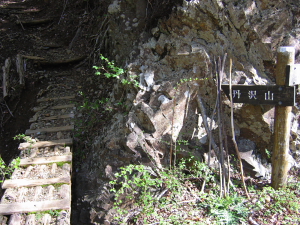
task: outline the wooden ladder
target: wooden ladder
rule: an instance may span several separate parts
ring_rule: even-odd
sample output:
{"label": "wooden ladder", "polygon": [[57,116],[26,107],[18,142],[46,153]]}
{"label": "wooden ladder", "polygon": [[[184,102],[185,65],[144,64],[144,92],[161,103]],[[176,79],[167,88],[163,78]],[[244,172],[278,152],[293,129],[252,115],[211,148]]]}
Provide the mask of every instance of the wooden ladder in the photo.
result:
{"label": "wooden ladder", "polygon": [[[13,173],[10,179],[4,181],[2,185],[2,189],[6,189],[0,203],[0,225],[8,224],[12,225],[35,224],[70,224],[71,204],[71,195],[72,147],[73,141],[71,137],[71,133],[74,128],[74,104],[70,104],[70,100],[74,99],[75,95],[63,96],[51,96],[51,92],[49,96],[37,100],[38,106],[32,110],[37,113],[29,120],[32,124],[30,128],[24,134],[32,136],[32,141],[20,144],[19,149],[21,150],[20,159],[20,166]],[[35,142],[39,137],[44,140]]]}

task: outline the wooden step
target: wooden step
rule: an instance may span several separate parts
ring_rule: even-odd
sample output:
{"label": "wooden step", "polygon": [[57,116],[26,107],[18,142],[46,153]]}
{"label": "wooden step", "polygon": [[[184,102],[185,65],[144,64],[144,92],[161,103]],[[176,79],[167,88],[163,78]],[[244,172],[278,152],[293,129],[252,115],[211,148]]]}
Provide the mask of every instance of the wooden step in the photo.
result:
{"label": "wooden step", "polygon": [[70,118],[74,118],[74,114],[72,113],[68,114],[62,115],[53,116],[45,117],[42,119],[40,120],[50,120],[61,119]]}
{"label": "wooden step", "polygon": [[60,109],[71,108],[75,107],[75,104],[69,104],[65,105],[59,105],[51,107],[50,109]]}
{"label": "wooden step", "polygon": [[[75,104],[68,104],[64,105],[59,105],[51,107],[49,107],[49,109],[53,110],[58,109],[72,108],[75,107]],[[48,109],[48,106],[42,106],[40,107],[35,107],[34,106],[33,111],[36,112],[43,110],[47,108]]]}
{"label": "wooden step", "polygon": [[58,200],[43,201],[37,202],[30,202],[18,203],[4,204],[0,204],[0,214],[3,215],[9,215],[17,213],[25,213],[42,211],[53,210],[70,210],[70,205],[71,201],[67,198],[68,199]]}
{"label": "wooden step", "polygon": [[38,103],[47,101],[62,100],[74,99],[76,96],[74,95],[70,96],[57,97],[49,98],[43,98],[37,99],[37,101]]}
{"label": "wooden step", "polygon": [[58,183],[63,184],[61,183],[70,184],[71,182],[71,178],[70,176],[67,176],[58,178],[40,179],[36,179],[36,180],[24,178],[24,179],[5,180],[2,185],[2,189],[14,188],[19,187],[31,187],[35,186],[53,184]]}
{"label": "wooden step", "polygon": [[34,164],[34,165],[43,164],[53,163],[60,162],[71,162],[72,160],[72,156],[71,154],[69,155],[56,156],[50,157],[33,158],[21,159],[20,162],[20,166],[22,166]]}
{"label": "wooden step", "polygon": [[0,8],[5,9],[26,9],[27,7],[26,6],[16,5],[8,4],[10,5],[1,5]]}
{"label": "wooden step", "polygon": [[36,148],[49,147],[58,145],[62,146],[66,146],[73,145],[73,139],[61,139],[59,140],[47,141],[43,141],[37,142],[33,144],[25,142],[24,143],[20,143],[19,148],[18,146],[19,150],[23,150],[30,147],[31,148]]}
{"label": "wooden step", "polygon": [[[50,120],[63,119],[70,118],[74,118],[74,114],[72,113],[68,114],[62,115],[53,116],[45,117],[40,120],[44,120],[42,121]],[[34,117],[29,120],[30,123],[35,122],[39,119],[38,118],[34,116]]]}
{"label": "wooden step", "polygon": [[36,134],[34,133],[43,132],[49,133],[50,132],[68,131],[74,130],[74,125],[67,125],[69,126],[53,127],[47,128],[43,128],[39,129],[31,130],[30,129],[25,131],[25,135]]}

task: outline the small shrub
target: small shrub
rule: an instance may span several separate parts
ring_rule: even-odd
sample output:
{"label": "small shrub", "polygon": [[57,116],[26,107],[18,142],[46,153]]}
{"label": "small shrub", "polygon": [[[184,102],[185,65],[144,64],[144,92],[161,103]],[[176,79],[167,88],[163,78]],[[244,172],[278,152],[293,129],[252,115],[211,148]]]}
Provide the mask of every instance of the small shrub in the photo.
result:
{"label": "small shrub", "polygon": [[20,159],[19,157],[15,159],[7,166],[6,164],[0,156],[0,182],[2,183],[4,179],[12,175],[12,174],[14,170],[19,168],[20,163]]}

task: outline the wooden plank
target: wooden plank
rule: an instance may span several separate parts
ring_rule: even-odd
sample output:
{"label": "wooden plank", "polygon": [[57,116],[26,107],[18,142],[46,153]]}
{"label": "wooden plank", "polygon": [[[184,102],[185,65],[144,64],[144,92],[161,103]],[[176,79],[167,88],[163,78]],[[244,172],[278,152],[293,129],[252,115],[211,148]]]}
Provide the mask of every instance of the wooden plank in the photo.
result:
{"label": "wooden plank", "polygon": [[47,108],[47,106],[43,106],[41,107],[34,107],[32,110],[35,112],[37,112]]}
{"label": "wooden plank", "polygon": [[[244,103],[256,105],[272,105],[291,106],[295,106],[295,87],[289,87],[282,85],[232,85],[232,94],[234,103]],[[222,85],[222,88],[225,94],[229,97],[229,85]]]}
{"label": "wooden plank", "polygon": [[[52,110],[58,109],[62,109],[71,108],[75,107],[75,104],[68,104],[64,105],[59,105],[48,108]],[[39,107],[34,107],[33,110],[35,112],[37,112],[45,109],[49,107],[47,106],[43,106]]]}
{"label": "wooden plank", "polygon": [[27,10],[20,11],[16,11],[11,14],[20,14],[33,13],[37,13],[41,11],[40,9],[25,9]]}
{"label": "wooden plank", "polygon": [[69,104],[65,105],[59,105],[51,107],[50,109],[60,109],[71,108],[75,107],[75,104]]}
{"label": "wooden plank", "polygon": [[5,9],[25,9],[28,7],[24,6],[16,5],[11,4],[9,5],[1,5],[0,8]]}
{"label": "wooden plank", "polygon": [[47,61],[49,60],[41,61],[40,60],[39,65],[48,66],[54,66],[58,65],[57,66],[65,64],[70,64],[79,62],[85,59],[86,58],[85,54],[84,56],[80,56],[69,59],[65,59],[54,61]]}
{"label": "wooden plank", "polygon": [[38,56],[36,56],[22,55],[23,58],[34,60],[44,60],[46,59]]}
{"label": "wooden plank", "polygon": [[21,159],[20,162],[20,166],[30,165],[32,164],[37,165],[42,164],[46,164],[60,162],[71,162],[72,160],[72,156],[71,154],[69,155],[56,156],[50,157],[32,158]]}
{"label": "wooden plank", "polygon": [[62,100],[74,99],[76,96],[74,95],[70,96],[64,96],[60,97],[48,98],[43,98],[37,99],[37,101],[38,103],[47,101]]}
{"label": "wooden plank", "polygon": [[73,130],[74,129],[74,125],[70,125],[66,126],[57,127],[43,128],[34,130],[30,130],[30,129],[25,131],[25,135],[36,134],[34,133],[43,132],[47,132],[45,133],[52,132],[67,131]]}
{"label": "wooden plank", "polygon": [[3,93],[3,98],[4,98],[9,95],[9,87],[10,83],[9,85],[9,75],[11,63],[11,59],[9,58],[8,57],[5,61],[5,65],[2,67],[3,73],[2,77],[3,77],[2,89]]}
{"label": "wooden plank", "polygon": [[64,119],[67,118],[74,118],[74,114],[72,113],[68,114],[62,115],[53,116],[45,117],[42,119],[40,119],[45,121],[46,120]]}
{"label": "wooden plank", "polygon": [[[53,116],[45,117],[40,120],[46,121],[48,120],[63,119],[70,118],[74,118],[74,114],[72,113],[68,114],[62,115]],[[38,120],[38,115],[34,115],[29,121],[30,123],[35,122]]]}
{"label": "wooden plank", "polygon": [[17,20],[16,24],[17,22],[17,24],[30,25],[38,25],[48,23],[52,21],[52,19],[50,18],[45,18],[47,19],[43,19],[29,20]]}
{"label": "wooden plank", "polygon": [[25,85],[24,76],[24,61],[21,55],[19,54],[17,54],[16,61],[17,71],[19,75],[19,84],[21,85]]}
{"label": "wooden plank", "polygon": [[19,187],[31,187],[41,185],[45,185],[59,183],[65,183],[69,184],[71,183],[70,176],[66,177],[55,178],[43,179],[35,179],[37,180],[29,179],[21,179],[9,180],[5,180],[2,185],[2,187],[3,189]]}
{"label": "wooden plank", "polygon": [[73,143],[73,139],[62,139],[58,140],[48,141],[43,141],[37,142],[33,144],[25,142],[20,144],[18,148],[19,150],[23,150],[30,147],[31,148],[36,148],[49,147],[58,145],[62,146],[67,145],[72,145]]}
{"label": "wooden plank", "polygon": [[64,199],[62,200],[54,200],[46,201],[34,202],[18,203],[4,204],[0,204],[0,214],[3,215],[10,215],[16,213],[25,213],[41,211],[54,210],[59,210],[63,209],[66,210],[70,210],[70,203],[71,203],[70,199]]}

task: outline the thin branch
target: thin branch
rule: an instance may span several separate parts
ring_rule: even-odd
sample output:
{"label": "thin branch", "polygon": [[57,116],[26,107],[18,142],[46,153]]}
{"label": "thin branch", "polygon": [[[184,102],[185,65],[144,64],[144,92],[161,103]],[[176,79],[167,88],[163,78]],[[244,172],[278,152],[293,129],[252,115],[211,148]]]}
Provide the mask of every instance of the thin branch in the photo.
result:
{"label": "thin branch", "polygon": [[223,125],[222,118],[221,91],[221,84],[224,74],[225,61],[226,59],[227,54],[225,54],[223,58],[223,61],[221,61],[221,58],[219,58],[218,63],[217,89],[217,93],[218,105],[217,109],[218,115],[219,135],[219,139],[220,159],[222,171],[221,169],[220,171],[221,192],[223,188],[224,190],[224,196],[226,196],[227,192],[227,187],[226,183],[225,170],[226,172],[224,160],[223,141]]}
{"label": "thin branch", "polygon": [[[198,106],[200,109],[201,115],[203,119],[204,126],[207,134],[211,134],[211,125],[209,128],[208,124],[207,120],[208,121],[206,112],[201,96],[198,94],[196,99],[198,104]],[[214,149],[216,154],[218,155],[218,147],[215,142],[212,136],[213,135],[209,135],[209,140]],[[212,122],[212,119],[211,120]],[[208,165],[209,167],[209,164]]]}
{"label": "thin branch", "polygon": [[236,141],[235,136],[234,128],[233,111],[233,106],[232,89],[232,80],[231,76],[232,66],[232,59],[230,59],[230,69],[229,78],[230,82],[229,87],[230,98],[231,118],[231,122],[232,138],[235,148],[236,152],[239,162],[240,169],[242,181],[245,193],[248,199],[250,198],[246,187],[245,182],[243,168],[242,162],[239,151]]}
{"label": "thin branch", "polygon": [[6,102],[4,99],[4,102],[6,106],[6,107],[8,110],[11,116],[14,117]]}
{"label": "thin branch", "polygon": [[19,23],[21,26],[24,31],[25,29],[22,22],[21,21],[18,15],[16,15],[17,18]]}
{"label": "thin branch", "polygon": [[[216,100],[215,105],[213,112],[211,116],[211,118],[209,130],[210,131],[209,134],[209,147],[208,162],[208,166],[210,166],[211,153],[211,149],[212,145],[216,145],[215,143],[212,143],[213,138],[212,135],[212,129],[214,118],[214,116],[216,113],[217,108],[218,100]],[[215,148],[215,153],[217,153],[217,148],[214,147],[216,146],[212,146]],[[219,154],[219,151],[218,152]],[[219,159],[219,156],[218,157]]]}
{"label": "thin branch", "polygon": [[64,3],[64,5],[62,13],[58,23],[59,25],[62,18],[65,11],[66,7],[68,3],[68,0],[65,0]]}
{"label": "thin branch", "polygon": [[[170,145],[171,143],[170,152],[170,170],[172,166],[172,162],[173,148],[173,133],[174,127],[173,129],[174,123],[175,111],[177,92],[176,90],[175,95],[173,101],[173,114],[172,118],[171,133],[171,141]],[[175,144],[174,149],[176,149],[176,141],[175,139]]]}
{"label": "thin branch", "polygon": [[[215,151],[216,154],[219,153],[218,148],[211,134],[212,134],[212,124],[211,122],[210,128],[208,125],[206,111],[202,100],[200,95],[198,94],[196,99],[198,104],[198,106],[200,109],[201,115],[203,119],[203,123],[207,134],[209,139],[209,151],[208,166],[210,166],[210,160],[211,146],[212,144]],[[204,192],[205,187],[206,183],[205,178],[204,181],[202,185],[201,192]],[[217,154],[218,158],[220,157]],[[205,176],[207,175],[206,173]],[[210,120],[212,121],[212,119]],[[216,107],[215,108],[216,110]]]}

